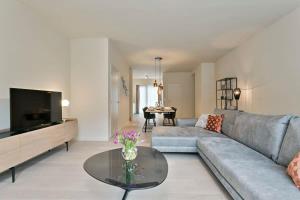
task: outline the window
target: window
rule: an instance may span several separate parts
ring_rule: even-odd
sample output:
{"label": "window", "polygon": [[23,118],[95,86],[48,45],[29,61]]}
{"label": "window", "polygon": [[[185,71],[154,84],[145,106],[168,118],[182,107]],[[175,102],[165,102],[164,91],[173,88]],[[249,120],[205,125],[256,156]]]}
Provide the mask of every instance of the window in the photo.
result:
{"label": "window", "polygon": [[155,88],[151,85],[146,85],[148,86],[142,85],[140,85],[139,88],[140,95],[140,99],[139,112],[142,113],[143,113],[143,110],[141,110],[145,107],[155,106],[157,101],[158,101],[157,92],[157,88]]}

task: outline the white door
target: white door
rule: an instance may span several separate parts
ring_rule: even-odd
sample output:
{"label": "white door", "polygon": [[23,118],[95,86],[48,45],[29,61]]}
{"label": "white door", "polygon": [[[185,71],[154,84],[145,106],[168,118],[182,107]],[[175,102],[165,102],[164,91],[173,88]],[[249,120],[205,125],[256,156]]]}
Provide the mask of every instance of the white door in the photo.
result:
{"label": "white door", "polygon": [[167,84],[166,86],[165,84],[164,95],[164,105],[177,108],[176,117],[184,117],[183,112],[184,98],[186,98],[182,95],[183,91],[183,88],[181,84]]}
{"label": "white door", "polygon": [[114,131],[118,128],[118,124],[119,106],[120,101],[119,98],[120,82],[120,78],[118,70],[114,67],[112,65],[111,70],[111,133],[110,137]]}

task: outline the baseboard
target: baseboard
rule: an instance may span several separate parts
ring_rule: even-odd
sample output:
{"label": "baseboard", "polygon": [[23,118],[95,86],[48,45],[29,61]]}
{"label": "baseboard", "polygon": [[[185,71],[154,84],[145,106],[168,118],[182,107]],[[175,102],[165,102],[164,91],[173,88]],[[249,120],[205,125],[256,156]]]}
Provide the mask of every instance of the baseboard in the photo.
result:
{"label": "baseboard", "polygon": [[75,139],[78,141],[108,141],[108,137],[100,137],[102,136],[98,137],[91,137],[83,136],[79,136]]}

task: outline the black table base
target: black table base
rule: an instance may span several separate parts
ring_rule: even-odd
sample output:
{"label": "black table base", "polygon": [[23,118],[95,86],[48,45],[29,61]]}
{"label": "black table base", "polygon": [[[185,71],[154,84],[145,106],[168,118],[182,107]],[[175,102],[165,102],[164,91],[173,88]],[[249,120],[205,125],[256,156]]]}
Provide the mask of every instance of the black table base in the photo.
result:
{"label": "black table base", "polygon": [[122,200],[126,200],[129,192],[129,190],[125,190],[125,192],[123,196]]}

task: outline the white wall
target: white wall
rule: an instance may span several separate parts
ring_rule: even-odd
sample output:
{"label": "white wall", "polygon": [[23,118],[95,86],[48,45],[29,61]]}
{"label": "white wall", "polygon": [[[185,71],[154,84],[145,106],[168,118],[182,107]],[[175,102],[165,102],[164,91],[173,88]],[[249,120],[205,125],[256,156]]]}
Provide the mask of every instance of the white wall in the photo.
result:
{"label": "white wall", "polygon": [[300,101],[300,81],[299,77],[300,71],[300,58],[299,54],[300,50],[300,8],[281,19],[254,36],[242,45],[218,60],[216,64],[216,75],[217,79],[234,76],[238,77],[238,83],[242,90],[240,105],[240,109],[247,111],[258,113],[266,113],[270,114],[289,113],[300,114],[299,99]]}
{"label": "white wall", "polygon": [[216,85],[215,76],[215,64],[213,63],[202,63],[201,65],[197,67],[194,73],[195,73],[195,116],[198,117],[202,114],[212,113],[215,107],[215,100],[216,96],[215,92],[216,88],[215,83]]}
{"label": "white wall", "polygon": [[54,30],[43,21],[40,16],[36,16],[34,12],[29,8],[15,0],[1,0],[0,3],[0,114],[0,129],[4,129],[9,128],[9,87],[36,89],[60,91],[63,92],[63,98],[69,99],[69,40],[61,34]]}
{"label": "white wall", "polygon": [[129,98],[131,94],[129,90],[130,68],[115,45],[114,42],[106,38],[80,38],[71,40],[71,112],[74,117],[78,118],[79,124],[79,140],[91,140],[95,141],[102,140],[108,140],[111,130],[111,120],[112,118],[110,110],[111,102],[110,103],[111,67],[114,67],[119,73],[120,77],[124,77],[128,90],[128,94],[126,95],[123,89],[121,80],[119,80],[119,101],[118,128],[121,128],[125,126],[129,123],[130,115],[130,103]]}
{"label": "white wall", "polygon": [[130,107],[129,105],[130,117],[130,121],[132,121],[133,117],[133,102],[132,104],[133,100],[133,94],[132,96],[133,92],[133,72],[131,67],[130,66],[129,73],[129,92],[130,96],[129,99]]}
{"label": "white wall", "polygon": [[109,42],[107,38],[87,38],[83,39],[75,39],[71,40],[71,114],[79,120],[79,140],[108,140],[109,130],[109,91],[108,93],[109,85],[109,71],[108,48]]}
{"label": "white wall", "polygon": [[195,78],[193,73],[191,72],[167,72],[163,74],[164,93],[163,91],[164,99],[164,105],[167,106],[173,106],[177,108],[178,109],[176,115],[176,117],[183,118],[189,118],[194,117],[195,113]]}

